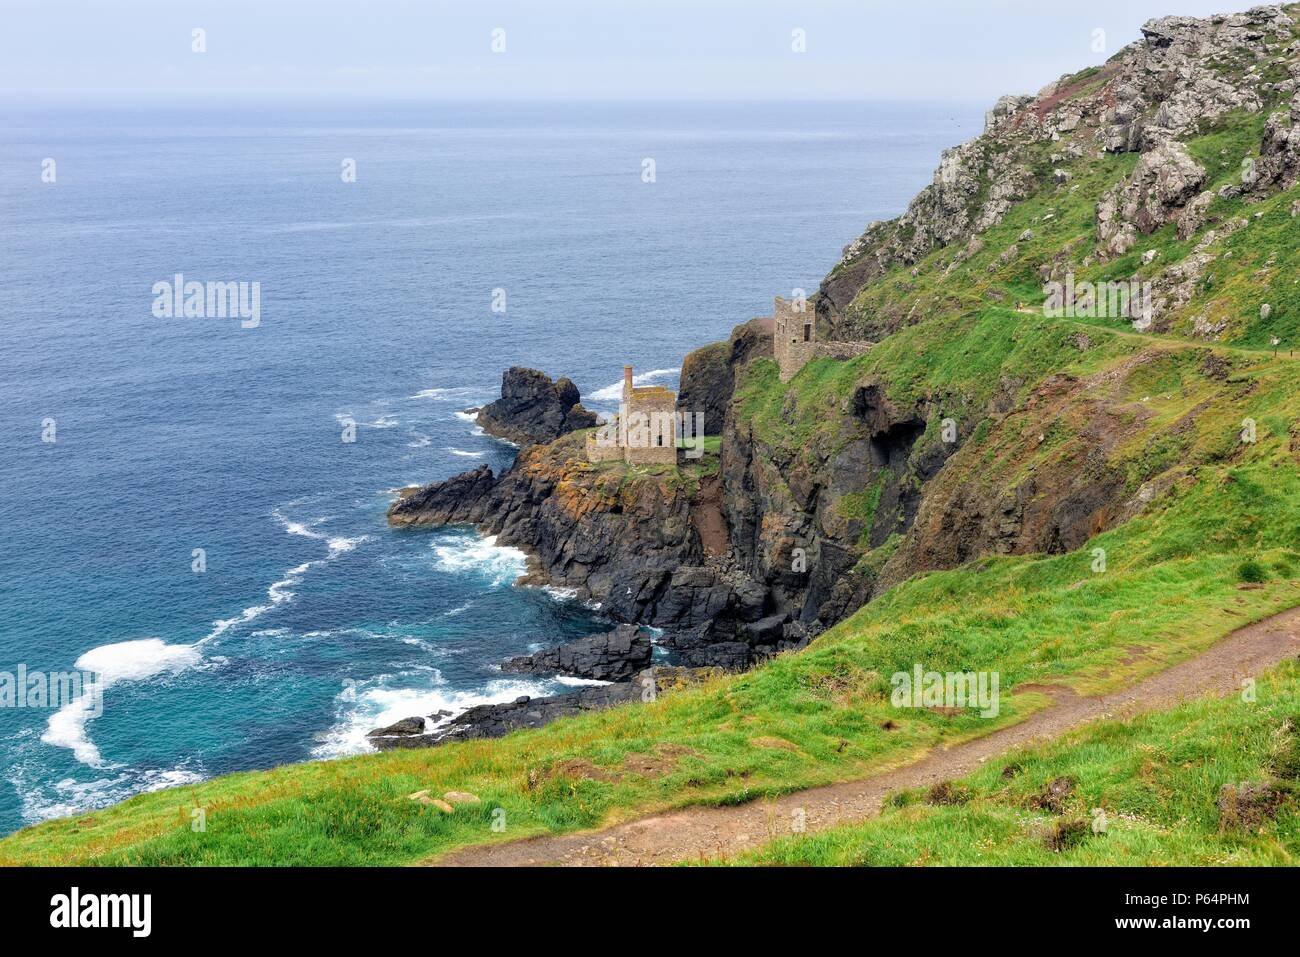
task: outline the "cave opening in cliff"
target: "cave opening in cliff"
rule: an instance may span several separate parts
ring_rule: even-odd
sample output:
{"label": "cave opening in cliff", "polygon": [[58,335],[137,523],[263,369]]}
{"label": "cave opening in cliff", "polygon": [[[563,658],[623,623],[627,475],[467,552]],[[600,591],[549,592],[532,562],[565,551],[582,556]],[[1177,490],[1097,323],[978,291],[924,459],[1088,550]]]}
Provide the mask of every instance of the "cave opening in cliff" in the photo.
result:
{"label": "cave opening in cliff", "polygon": [[925,430],[925,422],[918,420],[907,420],[889,425],[884,429],[873,434],[870,438],[870,445],[874,464],[899,472],[904,468],[915,443]]}

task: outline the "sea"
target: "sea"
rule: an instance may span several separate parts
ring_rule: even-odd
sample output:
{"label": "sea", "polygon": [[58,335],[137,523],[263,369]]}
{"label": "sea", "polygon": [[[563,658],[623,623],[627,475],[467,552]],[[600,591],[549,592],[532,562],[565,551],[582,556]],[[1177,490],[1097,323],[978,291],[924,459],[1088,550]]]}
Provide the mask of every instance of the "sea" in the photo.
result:
{"label": "sea", "polygon": [[[393,530],[384,521],[397,489],[481,466],[508,468],[517,449],[482,432],[465,411],[497,396],[503,369],[522,364],[574,379],[591,409],[614,409],[624,363],[634,364],[637,381],[675,387],[684,354],[771,310],[772,296],[812,290],[869,222],[896,216],[930,179],[942,149],[978,134],[983,114],[975,103],[639,103],[234,104],[0,108],[0,832],[224,773],[367,752],[366,731],[404,717],[574,689],[580,681],[502,674],[500,660],[605,629],[599,610],[558,589],[515,586],[526,556],[468,528]],[[242,284],[244,313],[189,315],[170,308],[168,288],[193,282]]]}

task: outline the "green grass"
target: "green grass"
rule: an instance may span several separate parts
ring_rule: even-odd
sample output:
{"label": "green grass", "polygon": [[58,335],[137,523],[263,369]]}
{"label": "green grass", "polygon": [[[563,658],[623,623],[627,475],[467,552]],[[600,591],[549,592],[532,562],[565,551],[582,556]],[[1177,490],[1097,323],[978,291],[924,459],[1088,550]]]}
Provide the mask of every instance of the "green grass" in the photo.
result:
{"label": "green grass", "polygon": [[[720,455],[722,438],[721,436],[705,436],[700,439],[692,439],[690,448],[702,447],[704,455]],[[685,438],[679,437],[677,440],[677,449],[684,449],[688,447]]]}
{"label": "green grass", "polygon": [[[1283,441],[1263,437],[1247,463],[1210,472],[1181,495],[1067,555],[987,558],[964,568],[914,578],[867,606],[799,654],[783,656],[752,672],[642,705],[627,706],[491,741],[282,767],[139,796],[104,811],[38,825],[0,841],[2,863],[404,864],[468,844],[580,829],[668,807],[729,803],[863,775],[938,744],[980,734],[1042,706],[1041,695],[1005,695],[999,720],[919,711],[902,716],[888,704],[889,675],[918,663],[940,671],[1000,669],[1004,693],[1018,684],[1060,680],[1085,692],[1109,689],[1195,653],[1234,628],[1300,602],[1300,585],[1289,578],[1300,559],[1300,482]],[[445,816],[404,796],[421,788],[472,790],[484,800],[478,808]],[[1249,557],[1268,571],[1263,587],[1239,590],[1239,565]],[[632,755],[661,763],[662,774],[645,774],[624,766]],[[1105,574],[1092,573],[1090,548],[1100,546],[1111,556]],[[189,829],[193,807],[206,809],[207,831]],[[753,743],[773,736],[795,745],[788,751]],[[496,807],[505,812],[505,831],[491,829]]]}
{"label": "green grass", "polygon": [[[896,794],[878,819],[810,835],[793,835],[729,862],[737,865],[968,866],[1127,866],[1294,865],[1300,863],[1300,665],[1291,661],[1258,678],[1251,701],[1240,695],[1202,699],[1128,721],[1105,721],[1074,732],[1058,742],[998,759],[951,786],[959,803],[937,805],[925,789]],[[1264,814],[1256,821],[1224,820],[1218,803],[1222,787],[1268,783],[1284,796],[1275,814]],[[1054,808],[1042,808],[1040,799],[1050,782],[1068,779],[1071,789]],[[1053,843],[1047,836],[1060,828],[1072,838]]]}

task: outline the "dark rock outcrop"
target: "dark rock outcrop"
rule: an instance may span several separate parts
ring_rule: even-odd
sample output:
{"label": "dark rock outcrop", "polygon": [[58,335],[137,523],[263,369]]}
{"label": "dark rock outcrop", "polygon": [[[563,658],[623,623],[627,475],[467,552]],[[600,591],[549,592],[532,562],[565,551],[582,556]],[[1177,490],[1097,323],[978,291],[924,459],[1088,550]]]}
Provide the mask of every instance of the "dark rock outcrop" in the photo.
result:
{"label": "dark rock outcrop", "polygon": [[[427,734],[388,734],[389,728],[370,732],[369,741],[380,750],[388,750],[429,747],[452,741],[501,737],[519,729],[540,727],[555,720],[631,702],[649,701],[716,677],[721,673],[711,668],[652,667],[641,671],[633,680],[597,687],[585,688],[573,693],[540,698],[521,697],[512,702],[474,706]],[[407,718],[392,727],[404,726],[416,722],[423,724],[423,718]]]}
{"label": "dark rock outcrop", "polygon": [[371,731],[368,736],[372,738],[389,738],[414,736],[425,734],[425,720],[422,716],[403,718],[391,725]]}
{"label": "dark rock outcrop", "polygon": [[695,350],[685,357],[682,364],[678,397],[678,408],[687,414],[702,416],[705,435],[717,435],[721,433],[727,405],[731,397],[732,377],[728,362],[729,350],[727,343],[717,342]]}
{"label": "dark rock outcrop", "polygon": [[724,428],[726,412],[734,390],[736,372],[754,358],[773,355],[771,318],[752,320],[734,329],[728,342],[713,343],[692,351],[683,360],[677,405],[681,411],[690,414],[701,414],[704,418],[706,435],[721,435]]}
{"label": "dark rock outcrop", "polygon": [[475,524],[484,520],[488,498],[497,483],[490,466],[482,465],[474,470],[460,474],[444,482],[402,490],[398,501],[391,506],[388,515],[389,522],[394,525],[421,524],[437,525],[446,524]]}
{"label": "dark rock outcrop", "polygon": [[521,445],[550,442],[574,430],[595,427],[598,416],[581,406],[579,390],[567,377],[554,381],[538,370],[513,366],[503,374],[501,398],[478,410],[477,422],[488,433]]}
{"label": "dark rock outcrop", "polygon": [[535,654],[511,659],[501,665],[502,671],[516,673],[553,672],[569,676],[608,681],[626,681],[649,666],[652,652],[650,637],[636,625],[624,624],[607,633],[592,636],[544,650]]}

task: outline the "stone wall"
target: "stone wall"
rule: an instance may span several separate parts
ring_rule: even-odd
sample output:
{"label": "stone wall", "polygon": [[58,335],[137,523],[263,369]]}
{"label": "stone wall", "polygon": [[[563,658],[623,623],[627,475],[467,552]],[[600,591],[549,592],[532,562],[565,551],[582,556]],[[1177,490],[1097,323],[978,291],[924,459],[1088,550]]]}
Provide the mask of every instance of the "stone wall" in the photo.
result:
{"label": "stone wall", "polygon": [[816,356],[841,360],[846,360],[854,358],[863,354],[870,350],[874,343],[866,341],[835,341],[816,344]]}
{"label": "stone wall", "polygon": [[586,437],[586,453],[588,460],[593,463],[598,463],[612,461],[622,461],[624,457],[624,448],[607,438],[602,438],[602,429]]}

